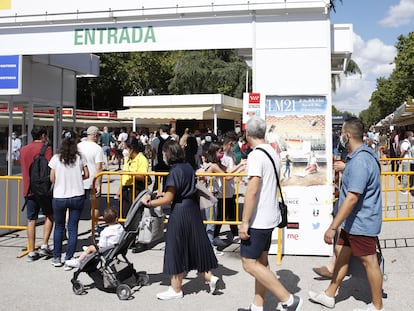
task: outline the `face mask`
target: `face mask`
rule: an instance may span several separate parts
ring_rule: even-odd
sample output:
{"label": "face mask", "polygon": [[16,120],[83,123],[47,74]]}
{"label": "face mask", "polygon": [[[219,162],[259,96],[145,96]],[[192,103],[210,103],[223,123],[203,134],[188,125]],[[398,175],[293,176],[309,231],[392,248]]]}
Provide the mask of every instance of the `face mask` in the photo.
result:
{"label": "face mask", "polygon": [[12,135],[12,139],[15,139],[16,137],[16,135]]}
{"label": "face mask", "polygon": [[218,160],[221,160],[223,158],[224,154],[225,153],[221,152],[217,155]]}
{"label": "face mask", "polygon": [[345,135],[341,135],[340,138],[340,144],[343,145],[341,146],[345,148],[349,141],[344,139],[347,139],[343,137],[345,137]]}
{"label": "face mask", "polygon": [[124,157],[129,157],[130,154],[128,150],[127,149],[123,149],[122,154]]}

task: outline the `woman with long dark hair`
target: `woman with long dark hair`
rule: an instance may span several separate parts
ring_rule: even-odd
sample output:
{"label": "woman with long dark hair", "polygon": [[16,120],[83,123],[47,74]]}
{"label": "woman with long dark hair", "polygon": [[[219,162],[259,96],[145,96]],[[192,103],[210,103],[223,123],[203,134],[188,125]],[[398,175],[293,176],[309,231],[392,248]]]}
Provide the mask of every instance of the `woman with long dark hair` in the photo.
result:
{"label": "woman with long dark hair", "polygon": [[[209,146],[207,152],[205,152],[205,162],[198,172],[213,173],[238,173],[243,171],[247,160],[242,160],[238,165],[234,166],[230,169],[227,169],[221,162],[221,158],[223,154],[223,147],[221,143],[213,142]],[[223,194],[223,183],[234,179],[234,177],[230,175],[223,177],[213,177],[212,188],[212,192],[218,199],[218,204],[212,207],[212,220],[223,220],[223,196],[218,194]],[[212,224],[208,224],[206,228],[209,239],[212,244],[215,237],[219,236],[221,225],[217,225],[219,228],[217,233],[216,230],[216,225]],[[211,208],[205,210],[205,215],[206,219],[210,219]],[[216,255],[222,255],[223,253],[215,248]],[[225,218],[229,218],[227,214]]]}
{"label": "woman with long dark hair", "polygon": [[192,270],[196,270],[203,275],[204,279],[209,285],[210,293],[214,293],[219,278],[215,276],[211,273],[211,269],[217,268],[218,264],[204,227],[195,186],[195,173],[190,164],[185,162],[185,156],[184,151],[178,142],[172,141],[166,141],[162,149],[164,159],[171,168],[164,184],[164,192],[157,194],[157,198],[152,201],[150,195],[144,196],[141,201],[148,207],[157,206],[171,205],[171,214],[169,218],[167,231],[165,237],[165,246],[164,265],[163,272],[171,276],[171,285],[167,291],[157,294],[157,298],[163,300],[175,299],[183,297],[182,286],[182,281],[185,273]]}
{"label": "woman with long dark hair", "polygon": [[[53,156],[49,163],[49,167],[51,168],[50,177],[51,182],[54,183],[52,204],[55,217],[54,244],[52,264],[56,267],[61,267],[63,264],[61,260],[62,248],[62,243],[64,234],[66,218],[66,210],[70,211],[67,225],[68,233],[68,242],[65,260],[70,260],[73,256],[76,249],[79,221],[84,204],[84,194],[83,179],[89,178],[89,171],[86,164],[86,160],[80,155],[77,149],[78,137],[75,132],[69,131],[63,134],[61,145],[57,154]],[[67,269],[72,269],[68,266]]]}

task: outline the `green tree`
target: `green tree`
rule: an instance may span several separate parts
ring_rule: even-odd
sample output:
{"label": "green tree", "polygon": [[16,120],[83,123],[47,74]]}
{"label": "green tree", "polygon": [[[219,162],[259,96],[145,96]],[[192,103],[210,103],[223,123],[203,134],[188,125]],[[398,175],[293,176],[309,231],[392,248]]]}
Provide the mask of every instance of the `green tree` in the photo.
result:
{"label": "green tree", "polygon": [[[353,60],[351,58],[348,62],[343,74],[347,76],[358,74],[361,76],[362,72],[359,67],[357,63]],[[332,74],[331,77],[331,87],[333,92],[335,93],[337,89],[337,87],[339,87],[341,83],[341,75],[339,74]]]}
{"label": "green tree", "polygon": [[398,41],[396,45],[397,51],[397,55],[394,60],[395,67],[389,78],[380,77],[377,80],[376,90],[372,94],[370,100],[371,103],[368,109],[362,114],[361,112],[361,117],[366,125],[371,125],[376,123],[394,111],[405,101],[409,100],[414,95],[414,32],[410,32],[406,37],[402,35],[398,37]]}
{"label": "green tree", "polygon": [[134,95],[161,94],[168,94],[168,87],[169,81],[172,77],[172,70],[175,58],[175,53],[169,52],[135,52],[133,53],[111,53],[99,54],[100,58],[100,75],[96,78],[86,78],[78,79],[78,108],[87,109],[91,109],[92,92],[94,95],[95,109],[106,110],[118,110],[123,108],[123,96]]}
{"label": "green tree", "polygon": [[169,87],[170,94],[186,94],[209,93],[220,93],[231,96],[241,98],[245,87],[246,70],[249,70],[246,64],[240,60],[234,50],[208,50],[204,51],[191,51],[181,53],[176,62],[173,72],[173,77],[170,82]]}
{"label": "green tree", "polygon": [[100,54],[100,76],[96,78],[82,78],[78,80],[77,107],[83,109],[91,109],[92,99],[94,103],[94,109],[105,110],[118,110],[123,108],[123,96],[134,95],[149,95],[186,94],[221,93],[241,99],[245,88],[246,71],[249,70],[246,64],[240,60],[234,50],[207,50],[205,51],[144,52],[124,53],[110,53]]}
{"label": "green tree", "polygon": [[[336,5],[337,1],[335,0],[330,0],[329,6],[330,10],[334,10],[332,11],[336,12]],[[342,4],[343,1],[341,0],[338,1]]]}

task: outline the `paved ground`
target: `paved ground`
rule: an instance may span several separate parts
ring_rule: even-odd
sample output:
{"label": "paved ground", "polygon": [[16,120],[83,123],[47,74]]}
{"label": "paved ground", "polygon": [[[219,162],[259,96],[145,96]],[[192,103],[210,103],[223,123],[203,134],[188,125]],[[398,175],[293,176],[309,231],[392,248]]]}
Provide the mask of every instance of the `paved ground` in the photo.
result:
{"label": "paved ground", "polygon": [[[254,287],[253,278],[242,270],[239,252],[239,244],[234,244],[227,248],[224,255],[218,258],[220,267],[213,273],[220,277],[217,294],[212,296],[206,292],[207,288],[201,277],[192,272],[187,275],[183,289],[185,295],[183,299],[172,301],[158,301],[155,297],[156,293],[166,290],[169,283],[168,277],[162,274],[163,252],[164,243],[160,243],[150,250],[137,254],[127,253],[137,271],[144,270],[150,275],[150,285],[135,290],[132,300],[120,301],[115,294],[107,293],[94,288],[89,289],[84,295],[78,296],[74,295],[70,281],[73,273],[51,266],[50,260],[40,260],[36,262],[28,263],[25,258],[15,258],[27,244],[26,232],[16,232],[0,237],[0,272],[1,280],[0,287],[1,299],[0,310],[111,310],[188,310],[235,310],[239,307],[247,307],[251,301]],[[380,238],[385,259],[385,271],[387,279],[384,283],[384,291],[388,297],[384,302],[386,310],[404,311],[413,309],[411,302],[412,292],[411,286],[414,282],[412,267],[414,255],[414,233],[412,229],[412,222],[389,222],[384,224]],[[307,298],[308,290],[323,290],[329,281],[320,279],[312,272],[311,268],[328,262],[328,257],[310,256],[284,256],[282,265],[276,266],[276,256],[270,256],[271,270],[278,274],[288,289],[305,299],[303,310],[311,311],[324,309],[309,302]],[[349,311],[356,307],[360,307],[371,299],[365,278],[359,269],[355,267],[353,275],[345,280],[337,296],[335,310]],[[87,244],[90,234],[90,221],[80,221],[79,248]],[[278,300],[269,293],[266,299],[265,311],[274,310]],[[80,278],[86,286],[93,281],[84,272]],[[42,226],[37,227],[37,237],[41,236]],[[226,225],[222,230],[228,230]],[[38,237],[37,242],[42,243]]]}

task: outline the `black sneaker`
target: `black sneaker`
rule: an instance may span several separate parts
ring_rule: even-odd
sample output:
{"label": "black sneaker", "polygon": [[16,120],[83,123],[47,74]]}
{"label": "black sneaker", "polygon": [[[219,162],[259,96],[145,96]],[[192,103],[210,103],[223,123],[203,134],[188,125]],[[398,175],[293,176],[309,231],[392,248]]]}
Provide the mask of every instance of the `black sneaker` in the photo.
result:
{"label": "black sneaker", "polygon": [[38,260],[40,257],[39,253],[35,252],[30,252],[27,256],[27,262],[32,262]]}
{"label": "black sneaker", "polygon": [[299,297],[294,295],[293,298],[294,301],[293,301],[292,305],[289,306],[280,302],[279,303],[276,309],[276,310],[283,311],[297,311],[301,310],[303,304],[303,300]]}
{"label": "black sneaker", "polygon": [[139,253],[147,250],[148,248],[149,247],[145,244],[140,243],[136,243],[134,247],[132,249],[132,253]]}
{"label": "black sneaker", "polygon": [[47,257],[49,258],[53,256],[53,252],[52,251],[49,247],[50,246],[44,246],[46,247],[41,247],[39,251],[39,254],[42,256]]}

